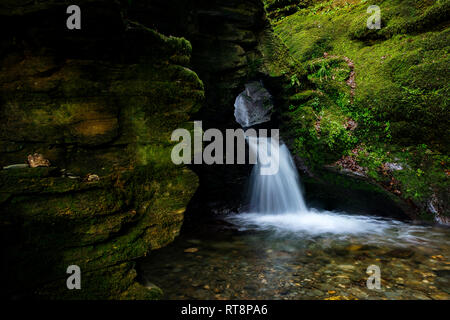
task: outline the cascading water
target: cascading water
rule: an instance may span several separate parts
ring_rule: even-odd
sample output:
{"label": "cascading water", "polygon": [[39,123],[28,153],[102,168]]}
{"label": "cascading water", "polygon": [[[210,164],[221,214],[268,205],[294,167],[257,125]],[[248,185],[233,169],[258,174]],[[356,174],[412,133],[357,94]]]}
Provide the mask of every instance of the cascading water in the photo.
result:
{"label": "cascading water", "polygon": [[[276,231],[283,231],[301,234],[317,235],[326,233],[340,235],[361,235],[379,240],[389,233],[396,242],[399,238],[412,242],[421,241],[415,234],[418,228],[398,221],[363,215],[352,215],[342,212],[320,211],[306,206],[300,186],[300,179],[288,148],[285,144],[278,145],[278,140],[265,137],[250,137],[246,139],[251,151],[257,155],[257,162],[254,166],[250,179],[248,196],[249,210],[231,217],[229,219],[245,228],[270,229]],[[235,104],[235,111],[236,121],[244,127],[269,121],[271,115],[267,112],[266,103],[271,101],[271,96],[262,86],[261,82],[254,82],[246,85],[246,90],[237,97]],[[269,162],[278,168],[275,174],[267,175],[261,173]],[[269,145],[270,153],[267,148],[260,149],[261,144]],[[269,109],[273,109],[273,105],[268,105]]]}
{"label": "cascading water", "polygon": [[[255,138],[253,139],[247,139],[250,149],[257,154],[258,160],[253,168],[250,180],[250,212],[255,213],[273,213],[277,214],[306,212],[307,208],[304,201],[299,182],[299,179],[296,168],[289,151],[285,144],[280,145],[277,143],[272,142],[270,138]],[[275,166],[278,167],[278,172],[273,175],[263,175],[261,171],[263,166],[272,161],[276,161]],[[270,141],[269,142],[263,141],[270,146],[270,153],[262,151],[258,147],[262,139]]]}
{"label": "cascading water", "polygon": [[[306,206],[301,189],[299,176],[289,150],[285,144],[278,145],[278,138],[274,141],[265,137],[246,137],[251,151],[257,155],[257,162],[254,166],[251,174],[249,186],[249,211],[230,217],[230,220],[239,224],[244,228],[252,228],[270,230],[278,232],[292,232],[299,234],[319,235],[324,233],[340,235],[363,235],[369,237],[367,242],[380,241],[380,236],[389,234],[397,236],[389,240],[398,241],[399,238],[408,242],[420,243],[423,239],[416,234],[424,230],[425,227],[411,226],[399,221],[385,219],[376,217],[357,215],[352,215],[342,212],[320,211]],[[275,175],[262,175],[262,170],[269,162],[279,168]],[[267,147],[261,148],[262,144]]]}
{"label": "cascading water", "polygon": [[[252,163],[256,160],[249,182],[249,206],[247,211],[228,215],[224,218],[233,224],[240,232],[226,224],[216,222],[196,224],[192,230],[186,229],[171,246],[155,252],[155,256],[140,266],[148,278],[157,280],[157,285],[164,289],[167,299],[306,299],[352,299],[449,299],[448,288],[448,257],[450,253],[450,232],[445,229],[404,223],[399,221],[341,212],[320,211],[306,206],[300,187],[301,181],[287,146],[283,144],[278,145],[278,136],[272,132],[270,137],[255,136],[256,132],[246,131],[247,142],[251,151],[249,157]],[[236,118],[246,129],[249,124],[258,123],[265,114],[255,95],[256,90],[246,90],[236,101]],[[375,267],[379,267],[383,278],[380,291],[364,285],[369,283],[367,272]],[[273,171],[265,169],[273,167],[278,169]],[[191,253],[200,251],[200,256]],[[258,93],[264,92],[260,87]]]}

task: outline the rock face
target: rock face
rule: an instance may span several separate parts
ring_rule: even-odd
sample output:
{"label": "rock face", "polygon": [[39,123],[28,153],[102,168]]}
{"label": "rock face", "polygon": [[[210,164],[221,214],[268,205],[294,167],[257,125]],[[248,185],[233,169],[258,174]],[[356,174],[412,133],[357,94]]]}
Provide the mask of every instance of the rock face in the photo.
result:
{"label": "rock face", "polygon": [[[203,120],[203,129],[216,128],[223,132],[227,129],[236,129],[241,127],[234,117],[234,103],[236,98],[245,88],[245,84],[254,80],[259,80],[260,54],[257,50],[261,35],[268,26],[262,2],[257,0],[216,0],[200,2],[199,8],[192,13],[194,25],[187,36],[193,43],[193,55],[192,59],[193,67],[205,83],[205,105],[196,115],[196,119]],[[251,166],[247,165],[226,166],[208,166],[204,165],[193,168],[200,180],[200,187],[191,204],[192,211],[202,214],[212,210],[221,212],[231,210],[237,210],[241,202],[247,180],[251,171]]]}
{"label": "rock face", "polygon": [[[91,299],[128,298],[158,298],[161,293],[159,289],[147,289],[137,283],[133,260],[170,243],[179,232],[186,207],[198,185],[198,179],[192,171],[172,164],[170,135],[174,129],[185,126],[192,114],[198,110],[204,98],[203,85],[195,73],[187,67],[191,56],[191,44],[185,39],[166,36],[131,19],[125,5],[107,1],[78,1],[82,11],[82,30],[66,30],[66,6],[56,1],[28,2],[7,1],[0,4],[0,18],[3,34],[0,43],[0,167],[26,162],[28,154],[38,153],[50,161],[51,167],[23,167],[0,171],[0,230],[2,245],[1,273],[6,276],[2,283],[2,293],[8,297],[34,295],[46,298]],[[68,290],[66,286],[68,265],[77,265],[81,268],[82,290]]]}
{"label": "rock face", "polygon": [[235,117],[237,122],[244,128],[264,123],[270,121],[273,108],[272,97],[268,91],[263,86],[261,82],[254,81],[245,85],[245,90],[236,98],[235,105]]}
{"label": "rock face", "polygon": [[[234,103],[236,98],[245,88],[246,83],[260,79],[261,53],[257,50],[261,36],[268,27],[262,0],[156,0],[149,2],[141,1],[134,10],[128,12],[145,25],[157,25],[159,30],[165,33],[187,38],[193,45],[191,65],[205,84],[205,104],[192,118],[203,121],[203,131],[213,127],[220,130],[241,128],[234,118]],[[200,186],[190,206],[192,217],[196,215],[209,214],[211,210],[229,210],[238,209],[244,187],[251,170],[251,166],[196,165],[191,168],[199,176]]]}
{"label": "rock face", "polygon": [[[83,0],[78,2],[82,12],[82,30],[66,30],[66,5],[50,0],[33,3],[7,0],[0,5],[0,26],[5,32],[0,41],[0,61],[2,68],[0,76],[0,166],[12,169],[0,171],[0,218],[5,254],[2,260],[2,273],[11,275],[5,285],[7,295],[38,294],[42,297],[79,298],[104,298],[157,297],[161,291],[150,292],[134,282],[136,275],[131,261],[167,244],[177,235],[183,220],[183,214],[199,183],[195,174],[186,168],[175,167],[170,160],[170,134],[174,129],[185,126],[190,119],[203,120],[203,128],[240,128],[233,115],[235,97],[244,89],[246,83],[256,77],[259,36],[267,26],[262,2],[258,0],[170,1],[121,1]],[[202,186],[191,202],[191,212],[209,211],[211,207],[238,206],[243,186],[250,171],[250,166],[197,166],[192,168],[199,177]],[[81,266],[84,289],[79,292],[66,290],[66,268],[73,264]],[[13,164],[26,163],[28,154],[38,153],[50,161],[51,167],[29,168],[25,165],[7,167]],[[197,74],[188,68],[195,70],[204,81],[206,91]]]}

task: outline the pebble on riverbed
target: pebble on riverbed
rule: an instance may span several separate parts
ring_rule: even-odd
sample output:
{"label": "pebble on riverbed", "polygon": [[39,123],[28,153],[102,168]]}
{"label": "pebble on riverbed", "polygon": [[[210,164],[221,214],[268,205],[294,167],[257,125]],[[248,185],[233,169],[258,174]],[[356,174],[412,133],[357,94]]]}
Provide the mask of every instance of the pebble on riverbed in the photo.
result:
{"label": "pebble on riverbed", "polygon": [[[335,300],[368,299],[384,300],[399,299],[448,299],[450,295],[447,291],[450,272],[450,267],[447,263],[448,249],[445,230],[437,229],[432,232],[440,239],[427,246],[399,246],[395,244],[381,242],[377,244],[364,242],[364,238],[355,236],[347,239],[332,239],[328,238],[299,241],[288,237],[270,238],[258,237],[253,233],[243,233],[239,236],[227,230],[218,235],[209,235],[208,241],[192,241],[192,235],[179,238],[175,245],[157,252],[143,267],[147,276],[158,281],[157,285],[163,289],[168,299],[243,299],[276,299],[280,300],[303,299],[324,299]],[[380,291],[367,289],[367,266],[374,264],[380,266],[382,278]]]}

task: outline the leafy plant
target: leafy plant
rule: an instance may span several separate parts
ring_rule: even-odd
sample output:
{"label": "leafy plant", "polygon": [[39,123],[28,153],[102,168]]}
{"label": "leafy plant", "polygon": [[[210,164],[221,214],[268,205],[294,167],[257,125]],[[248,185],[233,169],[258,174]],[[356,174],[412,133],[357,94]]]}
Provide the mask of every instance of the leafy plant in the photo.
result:
{"label": "leafy plant", "polygon": [[292,87],[296,87],[294,86],[300,87],[301,84],[299,79],[297,75],[298,74],[293,74],[290,79],[290,86]]}

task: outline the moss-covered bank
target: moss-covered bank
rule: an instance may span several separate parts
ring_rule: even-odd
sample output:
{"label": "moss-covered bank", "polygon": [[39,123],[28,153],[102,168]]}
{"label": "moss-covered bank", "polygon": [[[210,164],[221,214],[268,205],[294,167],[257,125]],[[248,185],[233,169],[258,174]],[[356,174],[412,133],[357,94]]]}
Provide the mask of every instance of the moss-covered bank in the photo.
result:
{"label": "moss-covered bank", "polygon": [[[381,186],[408,207],[411,216],[446,223],[450,214],[448,205],[449,185],[449,126],[448,115],[449,89],[447,80],[450,63],[448,55],[449,41],[448,17],[450,8],[450,2],[446,0],[434,1],[400,1],[382,0],[369,2],[363,1],[267,1],[265,7],[268,12],[279,47],[286,47],[291,57],[283,65],[292,65],[292,59],[298,67],[277,71],[284,81],[279,114],[284,135],[295,152],[312,171],[319,175],[323,167],[332,167],[361,175]],[[371,14],[367,12],[369,5],[378,5],[381,10],[381,30],[368,29],[366,23]],[[283,60],[284,51],[282,55],[272,52],[275,58],[267,59],[266,64],[272,65],[272,61]],[[264,50],[271,52],[265,44]]]}

